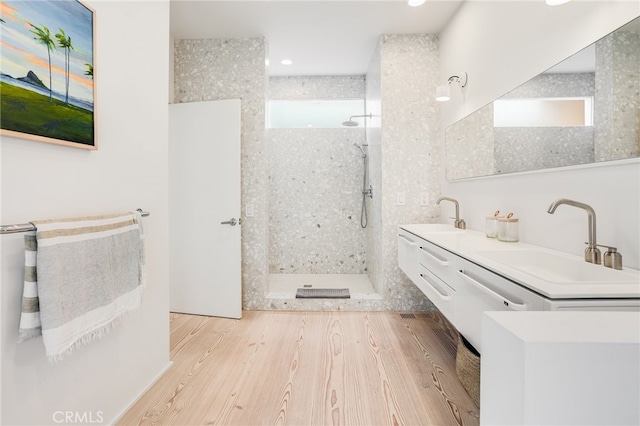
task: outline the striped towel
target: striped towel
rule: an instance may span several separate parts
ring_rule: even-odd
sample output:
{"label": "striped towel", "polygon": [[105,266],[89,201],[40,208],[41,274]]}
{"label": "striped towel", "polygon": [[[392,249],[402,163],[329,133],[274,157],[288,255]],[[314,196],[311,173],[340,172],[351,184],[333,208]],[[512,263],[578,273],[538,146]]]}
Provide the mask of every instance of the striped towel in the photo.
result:
{"label": "striped towel", "polygon": [[47,356],[50,360],[59,360],[76,348],[106,334],[114,324],[129,311],[139,307],[146,281],[144,243],[141,214],[135,213],[32,222],[38,230],[25,235],[25,279],[19,337],[19,342],[42,334]]}

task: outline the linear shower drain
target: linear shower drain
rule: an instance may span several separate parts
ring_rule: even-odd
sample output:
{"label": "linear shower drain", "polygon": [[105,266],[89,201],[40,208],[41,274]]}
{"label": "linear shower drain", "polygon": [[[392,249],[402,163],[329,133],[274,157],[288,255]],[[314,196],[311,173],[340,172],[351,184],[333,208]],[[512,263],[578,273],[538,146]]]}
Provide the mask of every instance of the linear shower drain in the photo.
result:
{"label": "linear shower drain", "polygon": [[339,289],[327,288],[298,288],[296,292],[296,298],[309,299],[327,298],[342,299],[350,299],[350,293],[348,288]]}

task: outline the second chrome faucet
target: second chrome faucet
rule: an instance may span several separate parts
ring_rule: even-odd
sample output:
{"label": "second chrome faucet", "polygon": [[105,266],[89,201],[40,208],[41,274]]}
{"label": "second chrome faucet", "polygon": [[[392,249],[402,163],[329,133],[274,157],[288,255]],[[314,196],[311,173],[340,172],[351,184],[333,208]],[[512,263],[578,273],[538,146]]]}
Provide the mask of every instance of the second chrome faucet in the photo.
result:
{"label": "second chrome faucet", "polygon": [[460,229],[466,229],[466,224],[464,220],[465,219],[460,219],[459,214],[459,205],[458,201],[452,198],[446,197],[440,197],[436,202],[437,205],[439,205],[441,201],[445,200],[453,202],[455,206],[455,216],[454,227]]}
{"label": "second chrome faucet", "polygon": [[601,253],[597,246],[606,247],[604,266],[616,269],[622,269],[622,258],[620,253],[618,253],[616,248],[597,244],[596,237],[596,214],[592,207],[586,204],[576,201],[562,198],[552,202],[547,211],[550,214],[554,214],[557,206],[564,204],[583,209],[587,212],[588,218],[588,241],[584,256],[586,262],[597,264],[601,264]]}

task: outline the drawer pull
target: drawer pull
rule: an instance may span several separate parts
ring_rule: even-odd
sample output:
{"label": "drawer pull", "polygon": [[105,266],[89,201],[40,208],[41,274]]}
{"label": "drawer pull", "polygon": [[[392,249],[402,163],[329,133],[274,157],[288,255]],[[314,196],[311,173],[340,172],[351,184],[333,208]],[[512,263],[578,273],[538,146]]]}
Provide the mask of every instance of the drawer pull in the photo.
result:
{"label": "drawer pull", "polygon": [[420,277],[421,277],[423,281],[429,285],[443,300],[447,301],[451,298],[450,297],[447,293],[443,293],[432,281],[427,278],[424,274],[420,273]]}
{"label": "drawer pull", "polygon": [[420,247],[420,250],[427,256],[441,266],[448,266],[449,262],[447,260],[443,260],[439,258],[432,254],[423,247]]}
{"label": "drawer pull", "polygon": [[402,234],[398,234],[398,236],[402,238],[409,244],[413,246],[415,246],[417,243],[406,236]]}
{"label": "drawer pull", "polygon": [[503,296],[491,289],[487,287],[475,279],[466,274],[463,270],[459,270],[458,272],[465,280],[485,293],[501,301],[506,306],[516,311],[526,311],[526,305],[524,304],[516,303]]}

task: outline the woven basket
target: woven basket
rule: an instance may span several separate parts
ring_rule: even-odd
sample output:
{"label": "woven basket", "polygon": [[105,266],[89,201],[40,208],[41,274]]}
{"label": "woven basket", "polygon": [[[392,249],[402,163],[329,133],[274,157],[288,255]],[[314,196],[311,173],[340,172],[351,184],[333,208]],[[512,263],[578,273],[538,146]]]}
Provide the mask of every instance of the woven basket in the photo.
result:
{"label": "woven basket", "polygon": [[469,395],[478,407],[480,407],[480,356],[475,354],[470,345],[462,336],[460,336],[457,347],[456,364],[456,375]]}

